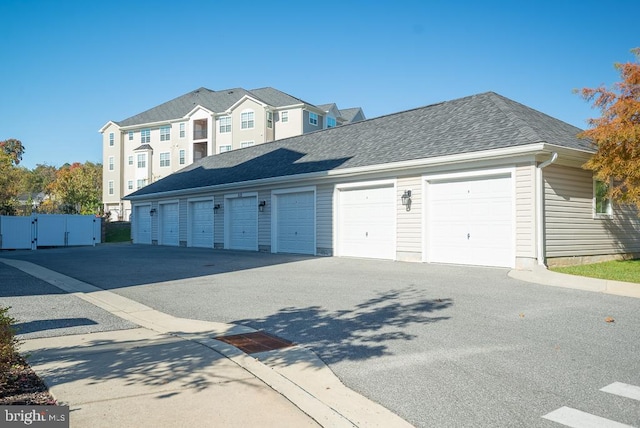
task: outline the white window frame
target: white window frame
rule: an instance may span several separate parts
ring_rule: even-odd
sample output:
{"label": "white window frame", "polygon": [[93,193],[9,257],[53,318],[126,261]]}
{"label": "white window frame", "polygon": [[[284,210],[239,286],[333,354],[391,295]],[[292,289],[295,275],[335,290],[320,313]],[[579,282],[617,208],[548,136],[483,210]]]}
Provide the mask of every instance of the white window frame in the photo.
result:
{"label": "white window frame", "polygon": [[327,117],[326,124],[327,122],[327,128],[332,128],[337,126],[337,122],[335,118],[331,117]]}
{"label": "white window frame", "polygon": [[128,140],[131,141],[134,139],[134,133],[133,131],[129,131],[128,134]]}
{"label": "white window frame", "polygon": [[108,170],[110,171],[114,171],[115,169],[115,161],[114,156],[109,156],[108,159]]}
{"label": "white window frame", "polygon": [[133,190],[133,180],[128,180],[127,184],[128,190]]}
{"label": "white window frame", "polygon": [[181,149],[180,151],[179,149],[179,163],[180,165],[184,165],[186,162],[186,151],[185,149]]}
{"label": "white window frame", "polygon": [[142,145],[143,144],[150,143],[150,129],[144,129],[140,131],[141,139],[140,141]]}
{"label": "white window frame", "polygon": [[240,142],[240,148],[245,148],[250,147],[255,145],[255,142],[253,141],[244,141]]}
{"label": "white window frame", "polygon": [[115,133],[109,133],[109,146],[114,146],[114,140],[115,142],[114,134]]}
{"label": "white window frame", "polygon": [[309,124],[316,126],[318,126],[318,114],[313,112],[309,112]]}
{"label": "white window frame", "polygon": [[137,168],[146,168],[146,154],[144,153],[139,153],[137,156]]}
{"label": "white window frame", "polygon": [[179,130],[179,138],[184,138],[186,134],[185,123],[180,123]]}
{"label": "white window frame", "polygon": [[163,126],[165,127],[160,127],[160,141],[170,141],[171,137],[170,136],[171,127],[169,126]]}
{"label": "white window frame", "polygon": [[602,198],[601,206],[604,205],[605,210],[598,211],[599,200],[598,190],[599,182],[607,186],[607,188],[611,186],[611,183],[606,183],[601,180],[594,178],[593,181],[593,218],[610,218],[613,214],[613,210],[611,198],[603,197]]}
{"label": "white window frame", "polygon": [[230,133],[232,130],[232,120],[231,116],[223,116],[219,118],[219,133]]}
{"label": "white window frame", "polygon": [[232,150],[232,145],[221,145],[219,148],[219,153],[224,153]]}
{"label": "white window frame", "polygon": [[170,152],[161,152],[159,156],[160,160],[160,167],[170,167],[170,159]]}
{"label": "white window frame", "polygon": [[139,189],[145,186],[146,184],[146,179],[137,179],[136,185],[136,189]]}
{"label": "white window frame", "polygon": [[253,129],[255,125],[255,115],[253,110],[246,110],[242,112],[241,113],[241,128],[242,130]]}
{"label": "white window frame", "polygon": [[269,111],[268,111],[266,116],[267,122],[267,128],[272,129],[273,127],[273,113]]}
{"label": "white window frame", "polygon": [[289,118],[288,117],[288,111],[282,111],[280,114],[280,119],[282,123],[287,123]]}
{"label": "white window frame", "polygon": [[108,194],[110,195],[114,195],[114,182],[113,180],[109,180],[108,183]]}
{"label": "white window frame", "polygon": [[134,163],[134,158],[131,154],[129,157],[128,155],[128,165],[132,166]]}

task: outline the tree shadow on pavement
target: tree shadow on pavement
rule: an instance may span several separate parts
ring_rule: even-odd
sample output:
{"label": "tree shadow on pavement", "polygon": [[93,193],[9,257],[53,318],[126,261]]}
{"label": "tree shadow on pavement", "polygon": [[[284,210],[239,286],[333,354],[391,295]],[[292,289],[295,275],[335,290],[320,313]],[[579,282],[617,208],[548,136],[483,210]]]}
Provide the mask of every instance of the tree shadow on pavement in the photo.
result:
{"label": "tree shadow on pavement", "polygon": [[435,313],[443,310],[454,304],[451,298],[425,299],[422,291],[410,287],[405,289],[385,291],[373,298],[356,305],[354,309],[333,311],[317,306],[284,308],[273,314],[262,318],[238,320],[234,322],[276,335],[313,349],[327,364],[345,360],[361,360],[389,354],[389,343],[395,341],[408,341],[415,338],[415,334],[407,333],[406,328],[412,325],[425,325],[448,319],[448,316],[436,316]]}
{"label": "tree shadow on pavement", "polygon": [[[157,399],[168,398],[186,391],[201,392],[213,385],[226,386],[232,382],[254,387],[253,377],[235,364],[211,349],[193,342],[166,336],[161,336],[151,339],[147,338],[123,340],[94,339],[76,343],[63,341],[59,346],[47,346],[42,349],[27,349],[28,361],[40,376],[44,378],[49,388],[64,388],[63,392],[57,395],[74,403],[147,395],[151,395]],[[82,397],[82,393],[90,393],[92,397]]]}

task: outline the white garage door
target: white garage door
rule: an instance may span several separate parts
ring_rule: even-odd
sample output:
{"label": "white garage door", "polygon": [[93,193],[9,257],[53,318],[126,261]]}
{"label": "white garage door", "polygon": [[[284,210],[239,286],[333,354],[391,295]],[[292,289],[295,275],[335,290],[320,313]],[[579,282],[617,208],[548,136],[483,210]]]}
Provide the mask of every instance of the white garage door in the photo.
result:
{"label": "white garage door", "polygon": [[136,206],[135,209],[134,218],[133,218],[135,230],[134,239],[136,240],[133,242],[140,244],[151,244],[151,225],[150,206]]}
{"label": "white garage door", "polygon": [[213,203],[212,199],[207,201],[196,201],[190,202],[190,241],[189,245],[193,247],[213,248],[214,224],[214,218]]}
{"label": "white garage door", "polygon": [[346,256],[370,258],[395,259],[395,206],[395,191],[393,186],[359,189],[344,189],[339,192],[338,250],[339,256]]}
{"label": "white garage door", "polygon": [[514,263],[512,185],[511,176],[506,175],[456,181],[436,182],[428,184],[429,209],[428,213],[429,231],[428,249],[430,261],[435,262],[492,266],[511,267]]}
{"label": "white garage door", "polygon": [[179,212],[178,203],[171,203],[169,204],[162,204],[159,206],[160,214],[160,224],[161,234],[160,245],[168,245],[177,246],[179,243]]}
{"label": "white garage door", "polygon": [[227,248],[232,249],[248,250],[257,251],[258,247],[257,242],[257,197],[241,197],[226,200],[227,210],[227,216],[224,218],[227,220],[228,240]]}
{"label": "white garage door", "polygon": [[315,201],[314,192],[309,192],[289,193],[276,195],[277,201],[276,226],[276,251],[282,253],[315,254]]}

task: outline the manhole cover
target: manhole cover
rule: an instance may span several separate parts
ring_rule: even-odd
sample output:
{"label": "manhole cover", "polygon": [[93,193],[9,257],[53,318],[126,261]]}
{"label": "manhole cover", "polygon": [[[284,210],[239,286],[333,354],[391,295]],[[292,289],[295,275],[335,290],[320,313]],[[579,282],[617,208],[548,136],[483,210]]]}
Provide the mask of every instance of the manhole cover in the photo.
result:
{"label": "manhole cover", "polygon": [[267,333],[258,331],[259,332],[216,337],[215,339],[229,344],[239,349],[248,354],[251,354],[285,348],[295,345],[294,343]]}

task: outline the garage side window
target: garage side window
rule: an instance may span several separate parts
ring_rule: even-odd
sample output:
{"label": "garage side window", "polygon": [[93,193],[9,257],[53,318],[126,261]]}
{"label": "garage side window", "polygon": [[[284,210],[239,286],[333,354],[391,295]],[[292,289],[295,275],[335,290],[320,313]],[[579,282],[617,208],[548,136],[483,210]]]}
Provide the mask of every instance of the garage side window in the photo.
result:
{"label": "garage side window", "polygon": [[608,197],[609,184],[603,181],[599,180],[594,180],[594,217],[606,217],[612,215],[612,206],[611,201]]}

